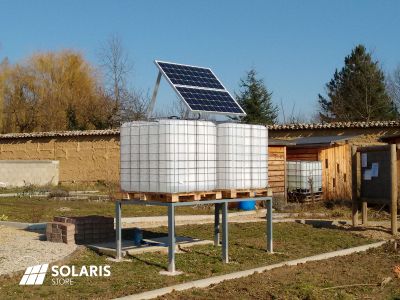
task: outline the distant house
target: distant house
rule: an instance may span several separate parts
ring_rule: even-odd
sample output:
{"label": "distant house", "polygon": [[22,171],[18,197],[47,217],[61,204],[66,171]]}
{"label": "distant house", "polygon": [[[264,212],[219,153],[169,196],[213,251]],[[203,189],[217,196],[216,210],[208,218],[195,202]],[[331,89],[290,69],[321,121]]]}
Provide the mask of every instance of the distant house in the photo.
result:
{"label": "distant house", "polygon": [[[350,199],[351,195],[351,145],[377,145],[388,141],[384,137],[393,137],[397,135],[400,142],[400,122],[396,121],[379,121],[374,122],[343,122],[324,124],[298,124],[276,125],[269,126],[270,148],[274,152],[279,147],[280,151],[285,154],[282,161],[300,160],[322,161],[323,179],[322,183],[323,197],[327,200]],[[280,192],[280,189],[275,188],[274,173],[270,171],[269,179],[272,189]],[[269,168],[273,170],[276,163],[269,161]],[[274,154],[270,158],[274,160]]]}

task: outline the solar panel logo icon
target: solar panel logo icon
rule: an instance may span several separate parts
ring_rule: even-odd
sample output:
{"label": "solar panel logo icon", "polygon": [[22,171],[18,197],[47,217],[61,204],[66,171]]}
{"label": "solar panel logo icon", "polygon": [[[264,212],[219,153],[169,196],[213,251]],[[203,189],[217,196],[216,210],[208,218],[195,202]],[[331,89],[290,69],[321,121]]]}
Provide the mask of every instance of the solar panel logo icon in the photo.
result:
{"label": "solar panel logo icon", "polygon": [[20,285],[42,285],[44,281],[46,273],[48,269],[49,264],[44,264],[42,265],[37,265],[28,267],[25,272],[19,284]]}

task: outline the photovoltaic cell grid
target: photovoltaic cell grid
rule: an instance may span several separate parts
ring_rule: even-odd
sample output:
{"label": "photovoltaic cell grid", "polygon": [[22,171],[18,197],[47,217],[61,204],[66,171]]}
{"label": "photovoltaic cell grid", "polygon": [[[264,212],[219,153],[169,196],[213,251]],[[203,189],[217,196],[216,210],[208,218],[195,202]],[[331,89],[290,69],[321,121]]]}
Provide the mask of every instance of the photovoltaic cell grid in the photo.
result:
{"label": "photovoltaic cell grid", "polygon": [[233,113],[243,113],[239,106],[235,103],[229,93],[225,91],[208,90],[191,88],[181,87],[175,87],[178,91],[186,101],[190,107],[194,110],[222,112]]}
{"label": "photovoltaic cell grid", "polygon": [[224,88],[219,81],[215,76],[209,69],[168,63],[158,62],[159,65],[174,85],[179,85],[200,87],[207,88],[220,89],[224,90]]}
{"label": "photovoltaic cell grid", "polygon": [[202,111],[229,114],[244,115],[246,114],[226,90],[210,69],[171,63],[155,61],[160,69],[169,80],[175,90],[188,105],[192,111]]}

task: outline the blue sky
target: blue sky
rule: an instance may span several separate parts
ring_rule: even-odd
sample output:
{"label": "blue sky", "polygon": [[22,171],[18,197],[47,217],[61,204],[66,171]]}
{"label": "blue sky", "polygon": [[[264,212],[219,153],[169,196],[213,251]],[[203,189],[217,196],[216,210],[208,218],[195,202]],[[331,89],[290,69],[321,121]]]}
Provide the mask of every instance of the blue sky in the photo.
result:
{"label": "blue sky", "polygon": [[[380,62],[384,72],[391,72],[400,62],[400,1],[354,1],[346,0],[324,1],[213,1],[209,0],[187,1],[70,1],[10,1],[0,0],[0,60],[7,56],[13,63],[35,52],[68,48],[81,51],[90,62],[98,64],[97,54],[100,46],[111,34],[119,34],[134,64],[134,72],[131,79],[133,85],[143,90],[152,90],[158,73],[152,61],[156,59],[211,67],[231,92],[237,91],[239,80],[251,67],[255,67],[273,94],[273,101],[278,105],[282,101],[287,116],[295,104],[295,113],[308,118],[316,111],[317,94],[324,92],[324,84],[330,80],[335,69],[342,67],[344,58],[356,44],[363,43]],[[165,82],[161,85],[157,108],[169,106],[175,98]]]}

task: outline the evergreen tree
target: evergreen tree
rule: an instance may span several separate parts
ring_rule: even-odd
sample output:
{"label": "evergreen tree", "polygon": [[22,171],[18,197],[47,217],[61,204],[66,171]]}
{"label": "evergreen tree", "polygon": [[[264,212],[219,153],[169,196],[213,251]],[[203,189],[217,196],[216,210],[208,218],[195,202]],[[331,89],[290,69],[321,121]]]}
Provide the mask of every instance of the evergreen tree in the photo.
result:
{"label": "evergreen tree", "polygon": [[247,115],[242,119],[244,123],[257,124],[272,124],[276,123],[278,115],[278,107],[272,103],[272,92],[269,93],[262,79],[257,79],[257,72],[253,69],[247,72],[246,77],[240,81],[240,91],[236,98],[239,103],[245,111]]}
{"label": "evergreen tree", "polygon": [[368,53],[363,45],[359,45],[354,48],[349,56],[345,57],[345,65],[340,71],[336,70],[332,80],[326,84],[327,98],[318,94],[318,100],[320,107],[320,117],[322,121],[361,121],[384,120],[390,120],[397,117],[396,107],[387,94],[385,88],[385,81],[384,74],[378,66],[378,61],[373,61],[370,53]]}

